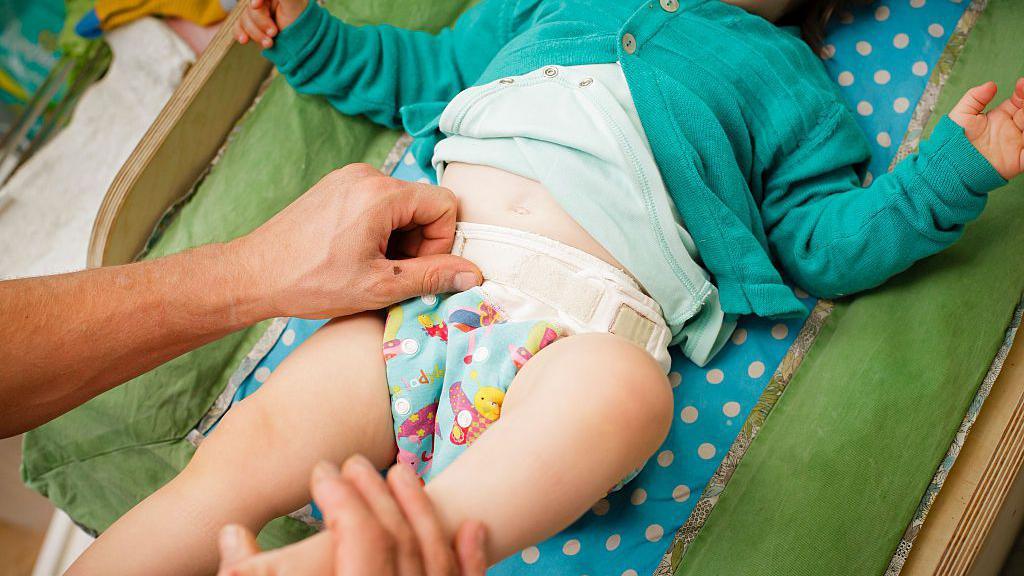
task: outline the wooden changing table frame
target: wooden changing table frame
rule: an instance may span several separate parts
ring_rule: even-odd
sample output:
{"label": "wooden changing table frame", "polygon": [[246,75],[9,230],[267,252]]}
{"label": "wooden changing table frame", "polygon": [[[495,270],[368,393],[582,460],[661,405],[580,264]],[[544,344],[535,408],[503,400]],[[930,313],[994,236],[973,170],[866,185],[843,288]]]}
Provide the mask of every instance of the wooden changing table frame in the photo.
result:
{"label": "wooden changing table frame", "polygon": [[[186,196],[208,167],[239,118],[246,112],[272,68],[260,55],[258,46],[236,44],[232,32],[240,11],[236,8],[199,60],[195,64],[119,172],[103,200],[93,228],[88,255],[89,267],[123,264],[135,259],[167,209]],[[1024,453],[1024,337],[1018,336],[1019,343],[1011,348],[1002,370],[920,532],[901,574],[912,576],[997,575],[1020,526],[1024,507],[1024,482],[1020,474]]]}

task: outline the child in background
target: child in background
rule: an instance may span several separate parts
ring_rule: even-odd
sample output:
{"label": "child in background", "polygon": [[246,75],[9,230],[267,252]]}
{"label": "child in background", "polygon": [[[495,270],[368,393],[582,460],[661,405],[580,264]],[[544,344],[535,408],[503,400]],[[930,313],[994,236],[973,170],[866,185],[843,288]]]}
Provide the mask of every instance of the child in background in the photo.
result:
{"label": "child in background", "polygon": [[[862,188],[858,170],[869,158],[869,147],[817,57],[797,35],[772,21],[805,15],[804,38],[819,43],[822,23],[846,2],[671,0],[484,0],[436,36],[385,26],[350,27],[307,0],[254,0],[242,18],[239,41],[256,41],[297,91],[325,96],[340,111],[408,130],[416,139],[412,151],[460,201],[454,245],[446,237],[415,239],[474,260],[485,276],[483,285],[457,294],[424,296],[380,312],[336,319],[300,346],[256,393],[232,409],[181,474],[118,521],[72,568],[71,573],[204,574],[216,567],[215,532],[228,522],[255,529],[309,501],[306,479],[315,463],[361,453],[379,470],[399,459],[395,474],[419,474],[449,533],[469,517],[486,523],[491,563],[562,530],[606,493],[628,481],[663,440],[673,415],[668,348],[676,345],[698,365],[707,362],[728,338],[738,314],[782,317],[804,312],[781,273],[814,295],[832,298],[874,287],[922,258],[950,246],[984,207],[987,194],[1021,172],[1024,120],[1024,79],[1007,101],[985,114],[997,91],[993,82],[972,89],[915,154]],[[302,542],[311,570],[331,562],[329,538],[322,534]]]}

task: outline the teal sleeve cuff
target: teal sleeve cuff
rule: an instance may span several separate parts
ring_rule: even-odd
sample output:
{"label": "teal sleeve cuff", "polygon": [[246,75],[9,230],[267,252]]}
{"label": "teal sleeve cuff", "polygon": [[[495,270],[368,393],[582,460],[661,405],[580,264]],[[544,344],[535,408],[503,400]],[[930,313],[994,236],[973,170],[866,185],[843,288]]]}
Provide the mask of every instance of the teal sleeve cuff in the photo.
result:
{"label": "teal sleeve cuff", "polygon": [[922,145],[922,155],[931,160],[940,160],[940,169],[955,172],[955,177],[967,190],[977,195],[984,195],[1008,183],[967,138],[963,129],[948,116],[944,116],[935,127],[928,142]]}
{"label": "teal sleeve cuff", "polygon": [[309,53],[308,47],[320,30],[330,18],[329,13],[314,0],[309,0],[305,9],[296,20],[280,32],[274,40],[274,44],[271,48],[263,50],[262,54],[279,69],[289,67],[294,64],[295,59],[304,53]]}

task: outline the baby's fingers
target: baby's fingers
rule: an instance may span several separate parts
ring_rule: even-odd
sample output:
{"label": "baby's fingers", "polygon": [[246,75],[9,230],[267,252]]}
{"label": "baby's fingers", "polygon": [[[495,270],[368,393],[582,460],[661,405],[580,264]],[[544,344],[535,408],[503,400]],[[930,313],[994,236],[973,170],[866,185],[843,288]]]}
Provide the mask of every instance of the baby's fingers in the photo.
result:
{"label": "baby's fingers", "polygon": [[250,10],[246,10],[239,19],[240,25],[245,33],[251,40],[260,44],[265,47],[269,47],[268,43],[272,46],[272,39],[267,36],[265,31],[255,22],[254,16],[256,12]]}
{"label": "baby's fingers", "polygon": [[272,39],[278,32],[277,27],[270,13],[269,8],[264,8],[257,10],[248,10],[252,22],[265,36],[267,41],[260,41],[264,46],[268,48],[274,43]]}

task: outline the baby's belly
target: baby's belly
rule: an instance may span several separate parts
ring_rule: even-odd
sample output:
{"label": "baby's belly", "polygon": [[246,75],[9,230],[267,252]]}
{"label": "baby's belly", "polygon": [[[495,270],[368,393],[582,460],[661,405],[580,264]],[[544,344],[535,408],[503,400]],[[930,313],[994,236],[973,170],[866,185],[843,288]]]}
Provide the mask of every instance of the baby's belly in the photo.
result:
{"label": "baby's belly", "polygon": [[446,166],[441,185],[453,191],[459,200],[458,221],[507,227],[539,234],[584,251],[619,268],[624,268],[610,253],[565,211],[543,185],[538,182],[492,167],[460,163],[451,163]]}

